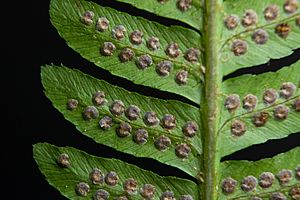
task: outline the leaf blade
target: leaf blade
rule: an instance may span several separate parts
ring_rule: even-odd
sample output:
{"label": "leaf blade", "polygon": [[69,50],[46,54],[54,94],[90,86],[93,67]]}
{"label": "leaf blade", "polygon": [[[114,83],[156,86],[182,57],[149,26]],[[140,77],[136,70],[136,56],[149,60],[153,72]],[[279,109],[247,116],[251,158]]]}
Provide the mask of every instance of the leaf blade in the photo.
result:
{"label": "leaf blade", "polygon": [[[297,180],[295,168],[299,166],[300,148],[298,147],[287,152],[283,153],[277,155],[272,158],[268,158],[257,161],[244,161],[246,160],[238,161],[228,161],[222,162],[220,167],[221,171],[221,175],[219,185],[221,185],[222,180],[228,178],[226,177],[231,177],[239,182],[237,186],[236,190],[233,194],[225,195],[220,191],[220,199],[248,199],[251,197],[258,196],[262,198],[266,198],[270,196],[273,192],[284,192],[287,197],[291,188],[295,186],[300,186],[299,178]],[[246,193],[240,189],[240,182],[245,176],[252,175],[258,179],[262,172],[271,172],[276,176],[282,169],[287,169],[292,171],[292,180],[287,184],[283,186],[280,184],[278,179],[275,180],[270,188],[265,189],[257,185],[256,190]]]}
{"label": "leaf blade", "polygon": [[[202,87],[201,81],[202,77],[200,70],[201,62],[192,63],[188,62],[184,59],[183,53],[190,47],[200,48],[200,37],[196,32],[179,27],[166,27],[154,22],[149,21],[141,18],[128,15],[128,14],[119,12],[110,8],[100,7],[99,5],[82,0],[52,0],[50,6],[50,11],[51,21],[58,31],[58,32],[66,41],[69,46],[76,51],[83,57],[96,65],[109,71],[113,74],[127,79],[135,83],[178,94],[187,98],[199,104]],[[88,26],[81,23],[80,19],[84,12],[89,10],[95,13],[95,20],[99,17],[107,17],[110,22],[108,31],[100,32],[95,30],[95,24]],[[164,60],[167,60],[173,63],[173,69],[167,77],[162,77],[158,75],[155,69],[155,65]],[[153,64],[145,70],[138,69],[136,62],[137,57],[145,54],[150,55],[153,60]],[[172,42],[178,43],[182,55],[174,59],[169,58],[165,53],[165,48]],[[120,41],[113,38],[111,34],[112,28],[120,24],[124,25],[128,33],[125,34],[125,39]],[[135,45],[131,44],[128,38],[128,34],[135,30],[143,31],[144,37],[142,45]],[[100,54],[100,49],[104,42],[112,42],[117,46],[113,56],[104,56]],[[135,53],[134,59],[128,62],[121,62],[118,56],[122,49],[127,48],[132,49]],[[161,48],[155,51],[151,51],[147,48],[146,41],[153,36],[159,37]],[[181,70],[189,71],[189,75],[187,84],[178,84],[175,80],[175,75]]]}
{"label": "leaf blade", "polygon": [[[197,191],[197,185],[191,181],[172,177],[161,177],[151,172],[141,169],[136,166],[132,165],[116,159],[101,158],[89,155],[84,152],[71,147],[57,147],[53,145],[45,143],[38,143],[33,146],[33,151],[34,157],[41,171],[45,176],[50,184],[58,190],[63,195],[70,199],[84,199],[76,194],[75,187],[80,182],[88,183],[90,187],[90,191],[85,199],[91,199],[98,188],[104,189],[109,192],[111,197],[126,196],[122,186],[122,185],[125,180],[129,178],[133,178],[138,182],[139,188],[143,184],[153,184],[156,188],[155,199],[159,199],[159,195],[168,189],[173,191],[176,196],[187,194],[191,194],[196,200],[198,196]],[[119,179],[119,183],[113,187],[105,184],[95,185],[89,179],[89,174],[94,168],[98,168],[105,174],[111,171],[117,172]],[[57,163],[57,159],[61,153],[65,153],[69,155],[70,159],[70,167],[66,168],[59,167]],[[141,199],[139,193],[130,198],[132,199]]]}
{"label": "leaf blade", "polygon": [[[299,78],[300,70],[300,62],[298,62],[289,67],[283,68],[277,72],[270,72],[255,76],[256,75],[245,75],[235,78],[229,79],[223,83],[222,92],[227,95],[238,94],[242,100],[246,95],[251,94],[257,96],[258,102],[257,106],[254,111],[248,112],[244,109],[241,108],[243,103],[241,101],[241,105],[235,112],[231,113],[223,107],[221,114],[222,117],[219,129],[218,142],[220,146],[222,157],[252,145],[262,143],[271,139],[279,139],[300,131],[300,113],[295,111],[292,107],[294,102],[300,95],[299,85],[300,77]],[[273,105],[266,105],[263,101],[263,94],[266,89],[272,88],[278,90],[284,82],[291,82],[297,86],[294,96],[290,99],[286,100],[280,97]],[[231,133],[231,124],[234,120],[238,120],[244,122],[246,126],[246,130],[245,134],[239,137],[234,137]],[[287,119],[282,121],[280,120],[276,120],[273,115],[273,111],[277,105],[284,105],[289,107],[290,111]],[[269,116],[267,123],[261,127],[256,127],[252,122],[253,115],[259,112],[267,112]],[[222,102],[225,102],[226,97],[224,96]],[[249,87],[249,85],[254,86],[256,87]]]}
{"label": "leaf blade", "polygon": [[[300,38],[300,31],[299,26],[296,25],[296,17],[300,17],[300,12],[299,10],[292,14],[284,13],[283,6],[284,1],[277,0],[259,1],[252,0],[248,1],[244,0],[235,1],[229,0],[224,3],[224,14],[223,19],[232,14],[238,16],[241,21],[245,11],[246,10],[250,9],[255,11],[258,16],[258,23],[253,27],[245,28],[240,24],[235,30],[229,30],[223,27],[222,43],[221,56],[221,64],[224,77],[230,73],[239,69],[267,63],[270,59],[278,59],[292,54],[294,50],[300,47],[299,36]],[[246,41],[248,48],[247,52],[243,55],[239,56],[235,56],[231,50],[234,39],[240,39]],[[263,29],[269,34],[268,41],[264,44],[260,45],[255,43],[251,38],[254,31],[259,29]],[[273,21],[267,21],[264,17],[264,9],[271,5],[277,5],[279,9],[279,16]],[[290,34],[285,38],[279,37],[275,32],[275,27],[282,23],[288,23],[291,29]]]}
{"label": "leaf blade", "polygon": [[[167,101],[146,97],[135,93],[129,92],[125,90],[89,76],[78,71],[62,67],[52,67],[48,66],[42,68],[42,82],[45,89],[45,94],[52,102],[54,107],[60,111],[66,119],[73,123],[81,133],[91,138],[97,142],[114,148],[121,151],[140,157],[149,157],[164,163],[178,168],[195,177],[199,170],[199,165],[198,154],[202,153],[201,137],[188,138],[184,137],[181,128],[188,121],[195,121],[199,124],[200,115],[197,108],[177,101]],[[126,107],[132,104],[138,106],[141,110],[141,116],[150,111],[155,111],[160,120],[166,114],[173,114],[176,118],[176,128],[171,131],[168,131],[160,126],[150,127],[144,124],[142,117],[134,121],[129,120],[123,115],[116,117],[111,114],[109,110],[109,105],[115,100],[122,100]],[[117,136],[116,131],[120,122],[127,122],[133,127],[132,135],[137,129],[142,128],[148,131],[149,135],[148,142],[144,145],[139,145],[133,142],[131,136],[123,138]],[[98,108],[100,115],[97,120],[85,121],[82,116],[82,111],[88,106],[93,105],[92,96],[98,91],[103,91],[106,95],[108,103]],[[155,148],[154,141],[161,135],[168,136],[171,140],[172,144],[167,151],[160,151]],[[192,148],[188,158],[183,160],[178,158],[175,154],[175,147],[181,143],[186,143]],[[113,118],[113,126],[108,130],[102,130],[99,126],[98,121],[104,116],[109,116]],[[67,109],[66,104],[69,99],[77,99],[79,103],[78,109],[74,112]]]}

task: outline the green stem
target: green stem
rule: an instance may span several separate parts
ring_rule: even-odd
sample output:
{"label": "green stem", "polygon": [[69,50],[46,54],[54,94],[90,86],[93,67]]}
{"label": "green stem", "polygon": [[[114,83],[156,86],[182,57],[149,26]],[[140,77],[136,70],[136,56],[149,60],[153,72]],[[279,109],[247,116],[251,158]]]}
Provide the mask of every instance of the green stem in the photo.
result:
{"label": "green stem", "polygon": [[222,78],[219,67],[220,32],[222,20],[220,16],[221,10],[222,0],[205,0],[204,19],[204,35],[203,44],[205,51],[204,56],[204,60],[206,70],[205,79],[204,104],[202,115],[204,131],[203,136],[203,147],[202,168],[204,181],[201,185],[202,200],[213,200],[217,199],[217,185],[219,162],[219,157],[217,154],[217,135],[219,119],[220,107],[219,95]]}

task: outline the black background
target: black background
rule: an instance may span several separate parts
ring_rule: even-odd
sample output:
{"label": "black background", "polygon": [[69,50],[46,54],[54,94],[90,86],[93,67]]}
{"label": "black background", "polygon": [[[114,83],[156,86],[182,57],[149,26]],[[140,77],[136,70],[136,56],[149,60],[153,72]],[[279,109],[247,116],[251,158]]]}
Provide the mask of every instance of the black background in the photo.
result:
{"label": "black background", "polygon": [[[64,40],[60,38],[55,29],[50,23],[48,11],[49,1],[43,0],[36,0],[28,2],[14,2],[15,5],[5,5],[1,28],[2,39],[2,61],[2,92],[1,97],[5,100],[2,104],[5,112],[3,116],[1,133],[2,147],[1,171],[6,181],[5,184],[10,192],[10,199],[17,199],[27,197],[31,199],[64,199],[57,191],[48,184],[38,169],[32,157],[32,145],[38,142],[48,142],[60,146],[72,146],[97,156],[118,158],[137,165],[146,169],[150,169],[162,175],[174,175],[191,179],[183,173],[177,170],[158,163],[150,159],[140,159],[115,151],[110,148],[97,144],[92,140],[80,134],[71,123],[65,120],[59,112],[53,108],[50,102],[44,95],[40,77],[40,66],[53,63],[58,65],[62,63],[66,66],[75,68],[116,85],[122,86],[129,90],[139,92],[143,94],[168,99],[178,99],[189,103],[189,101],[172,94],[159,92],[153,89],[135,85],[124,79],[120,79],[97,67],[82,58],[65,44]],[[293,134],[287,138],[279,140],[270,141],[265,144],[257,145],[238,152],[224,159],[243,159],[256,160],[266,157],[270,157],[300,145],[300,134]],[[283,66],[289,65],[300,59],[300,48],[291,55],[281,60],[272,60],[267,64],[248,69],[241,70],[225,78],[245,73],[261,73],[268,70],[276,70]],[[182,24],[176,21],[160,18],[133,8],[124,4],[97,0],[103,5],[110,5],[119,10],[128,12],[134,15],[140,15],[151,20],[160,20],[164,25]]]}

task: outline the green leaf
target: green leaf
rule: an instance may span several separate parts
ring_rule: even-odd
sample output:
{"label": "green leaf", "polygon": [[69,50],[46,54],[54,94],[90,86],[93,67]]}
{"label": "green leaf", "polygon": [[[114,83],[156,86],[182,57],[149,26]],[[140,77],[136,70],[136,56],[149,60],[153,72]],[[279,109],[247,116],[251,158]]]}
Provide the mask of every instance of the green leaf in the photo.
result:
{"label": "green leaf", "polygon": [[[178,168],[195,177],[199,171],[199,159],[197,155],[202,153],[201,137],[186,138],[182,131],[182,127],[189,121],[195,121],[199,124],[200,117],[198,109],[192,106],[173,100],[166,101],[148,97],[133,93],[127,91],[118,87],[113,86],[101,80],[98,80],[79,71],[70,69],[63,67],[54,67],[48,66],[42,68],[42,81],[47,97],[51,100],[53,104],[64,116],[68,120],[74,124],[79,131],[97,142],[114,148],[120,151],[125,152],[140,157],[147,157],[152,158],[161,162]],[[152,111],[156,112],[158,118],[162,119],[165,114],[170,114],[176,117],[176,127],[171,130],[167,130],[159,126],[146,126],[142,118],[147,111]],[[130,124],[132,128],[131,136],[137,129],[143,128],[148,131],[149,136],[147,144],[141,145],[133,142],[132,136],[123,138],[117,136],[116,131],[121,122],[126,122]],[[121,100],[124,104],[126,108],[130,105],[135,105],[139,107],[141,111],[140,117],[136,121],[131,121],[123,115],[119,116],[115,116],[111,114],[109,107],[114,100]],[[99,118],[88,121],[84,120],[82,114],[83,110],[88,106],[93,105],[92,97],[97,91],[101,91],[105,93],[107,101],[103,106],[98,106]],[[165,135],[171,139],[172,145],[165,151],[160,151],[155,148],[154,142],[160,135]],[[191,148],[191,152],[187,159],[181,159],[176,156],[175,151],[176,146],[181,143],[187,143]],[[100,129],[99,122],[103,116],[110,116],[113,120],[113,126],[107,130]],[[66,105],[69,99],[75,99],[79,102],[78,108],[72,111],[68,110]]]}
{"label": "green leaf", "polygon": [[[294,14],[288,14],[284,12],[283,5],[285,1],[279,0],[267,0],[262,1],[254,0],[229,0],[224,2],[223,20],[230,15],[237,15],[241,21],[246,10],[251,9],[257,13],[258,21],[254,27],[244,28],[241,23],[235,29],[231,30],[227,29],[224,24],[222,35],[221,60],[221,67],[224,76],[238,69],[262,64],[268,62],[270,58],[277,59],[290,55],[296,49],[300,47],[300,27],[296,25],[296,17],[300,17],[300,12],[299,8]],[[235,39],[240,39],[246,41],[248,48],[247,52],[243,55],[235,56],[231,49],[232,44]],[[274,21],[267,21],[264,17],[264,9],[273,4],[277,5],[279,9],[279,15]],[[264,44],[256,44],[252,39],[252,34],[259,29],[263,29],[268,33],[269,37],[268,41]],[[290,34],[285,38],[279,37],[275,32],[275,27],[282,23],[288,23],[291,28]]]}
{"label": "green leaf", "polygon": [[[113,74],[130,80],[137,84],[143,85],[178,94],[183,96],[199,104],[202,87],[201,82],[200,62],[192,63],[185,60],[184,53],[190,48],[194,47],[200,48],[200,35],[194,31],[175,26],[170,27],[166,27],[157,23],[149,21],[139,17],[135,17],[115,10],[110,8],[101,7],[97,4],[81,0],[51,0],[50,11],[51,20],[61,36],[65,39],[69,46],[79,53],[83,57],[100,67],[110,71]],[[164,60],[170,60],[173,64],[173,69],[170,74],[166,77],[159,76],[155,69],[157,64]],[[145,54],[151,55],[154,64],[144,70],[139,69],[136,64],[136,58]],[[175,42],[179,45],[181,52],[179,57],[172,59],[166,55],[165,50],[170,43]],[[122,24],[127,30],[124,40],[117,40],[112,37],[112,29],[116,26]],[[143,32],[143,43],[140,45],[134,45],[130,43],[129,36],[134,30],[139,30]],[[122,49],[129,48],[134,51],[135,56],[131,61],[125,62],[121,62],[118,56]],[[115,45],[116,49],[112,56],[103,56],[100,52],[104,42],[111,42]],[[160,49],[151,52],[147,47],[146,42],[152,36],[158,37],[160,41]],[[96,22],[99,17],[106,17],[109,21],[109,29],[103,32],[96,30]],[[190,73],[186,84],[178,84],[175,80],[176,73],[184,69]],[[94,12],[94,23],[89,26],[83,24],[81,18],[86,11],[90,11]]]}
{"label": "green leaf", "polygon": [[[126,194],[123,188],[123,184],[127,178],[134,178],[138,183],[139,190],[144,184],[152,184],[156,189],[154,199],[158,199],[161,194],[167,190],[170,190],[174,192],[176,199],[181,195],[190,195],[195,199],[199,199],[197,189],[197,185],[191,181],[172,177],[161,177],[149,171],[141,169],[136,166],[114,159],[101,158],[89,155],[82,151],[69,147],[58,147],[45,143],[39,143],[34,145],[33,150],[34,157],[41,171],[45,176],[49,183],[58,190],[61,194],[70,199],[92,199],[95,193],[99,189],[103,189],[110,193],[110,199],[120,196],[125,196]],[[93,184],[89,177],[90,172],[95,168],[100,169],[104,175],[111,171],[115,171],[119,175],[119,180],[118,184],[114,186],[110,186],[105,183],[99,184]],[[81,182],[86,182],[90,187],[90,191],[86,197],[80,197],[76,192],[76,185]],[[58,165],[57,162],[58,158],[62,153],[66,153],[69,157],[70,161],[70,166],[65,168]],[[137,195],[127,196],[131,199],[142,199],[138,189]]]}
{"label": "green leaf", "polygon": [[199,30],[201,29],[202,23],[202,6],[200,1],[193,1],[190,9],[183,11],[177,8],[177,0],[168,0],[164,3],[161,3],[157,0],[152,0],[144,1],[142,4],[140,0],[115,0],[121,2],[128,3],[140,9],[156,14],[156,15],[181,21],[188,24],[193,27]]}
{"label": "green leaf", "polygon": [[[219,148],[222,156],[228,155],[234,152],[252,145],[255,144],[263,143],[268,140],[273,139],[277,139],[285,137],[292,133],[300,132],[300,112],[296,112],[292,105],[293,105],[296,98],[299,98],[300,94],[299,84],[300,78],[300,60],[298,62],[289,67],[285,67],[277,72],[270,72],[259,75],[245,75],[235,78],[230,79],[224,82],[222,88],[222,92],[224,95],[222,102],[224,103],[226,98],[232,94],[238,94],[241,100],[240,106],[233,112],[229,112],[224,105],[221,114],[221,125],[219,130],[218,139]],[[267,105],[263,100],[263,95],[266,89],[273,88],[278,92],[284,82],[291,82],[297,86],[295,93],[290,99],[278,98],[276,102],[272,105]],[[253,111],[248,111],[243,108],[243,99],[247,94],[252,94],[256,96],[258,100],[258,103],[256,107]],[[246,126],[246,131],[244,135],[238,137],[231,134],[231,124],[236,120],[244,122]],[[287,119],[283,120],[275,119],[273,112],[276,106],[285,104],[290,110]],[[257,128],[252,122],[253,115],[259,112],[267,112],[269,115],[268,119],[265,125]]]}
{"label": "green leaf", "polygon": [[[258,161],[253,162],[249,161],[226,161],[221,164],[220,169],[221,175],[219,183],[221,189],[222,181],[228,177],[234,178],[237,182],[236,190],[231,194],[224,194],[220,188],[219,193],[219,200],[226,199],[226,200],[233,199],[237,199],[241,200],[246,199],[251,199],[250,196],[252,197],[256,196],[265,199],[270,199],[271,194],[275,192],[279,192],[283,193],[287,196],[289,196],[289,193],[292,187],[296,186],[300,187],[300,182],[296,175],[296,169],[298,165],[299,167],[300,148],[298,147],[289,151],[278,155],[272,158],[263,159]],[[241,183],[244,178],[251,175],[255,177],[259,180],[260,175],[264,172],[271,172],[276,177],[271,187],[267,188],[263,188],[259,185],[257,185],[255,190],[248,192],[244,192],[241,188]],[[276,176],[282,169],[291,170],[292,172],[292,179],[286,184],[281,184]]]}

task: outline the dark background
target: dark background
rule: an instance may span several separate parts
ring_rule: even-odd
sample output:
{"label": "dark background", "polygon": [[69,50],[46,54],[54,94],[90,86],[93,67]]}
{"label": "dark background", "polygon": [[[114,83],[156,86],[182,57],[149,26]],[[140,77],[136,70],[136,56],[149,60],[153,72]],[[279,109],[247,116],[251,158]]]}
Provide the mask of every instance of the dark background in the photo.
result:
{"label": "dark background", "polygon": [[[146,169],[152,169],[162,175],[174,175],[191,179],[183,173],[177,170],[158,163],[150,159],[139,159],[116,151],[110,148],[97,144],[92,140],[80,134],[70,122],[66,121],[58,111],[54,108],[43,93],[40,77],[40,66],[53,63],[58,65],[62,63],[66,66],[75,68],[116,85],[122,86],[126,85],[126,89],[139,92],[143,94],[168,99],[177,99],[190,103],[186,99],[167,93],[159,92],[153,89],[135,85],[126,80],[115,77],[95,66],[82,58],[70,48],[66,44],[59,36],[50,22],[48,12],[49,0],[35,0],[30,2],[15,2],[16,5],[5,5],[1,28],[2,36],[2,58],[5,62],[2,66],[2,92],[1,97],[6,100],[2,105],[5,111],[2,122],[2,148],[1,171],[4,176],[5,184],[10,192],[10,199],[17,199],[27,197],[31,199],[65,199],[53,188],[48,184],[38,169],[32,157],[32,145],[38,142],[47,142],[59,146],[72,146],[97,156],[118,158],[137,165]],[[287,138],[279,140],[270,141],[264,144],[254,146],[238,152],[223,159],[241,159],[256,160],[266,157],[270,157],[300,145],[300,134],[293,134]],[[270,69],[275,71],[283,66],[289,65],[300,59],[300,48],[289,57],[279,60],[272,60],[267,64],[248,69],[241,70],[225,78],[227,78],[245,73],[261,73]],[[116,9],[129,12],[133,15],[140,15],[151,20],[160,20],[164,25],[182,24],[176,21],[160,18],[133,8],[124,4],[97,0],[103,5],[111,4]]]}

